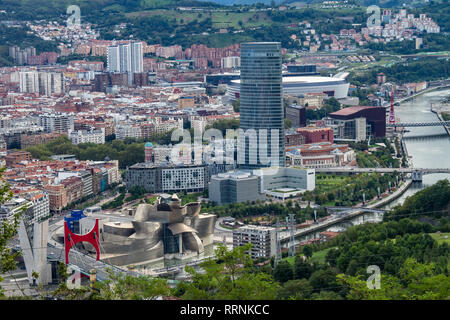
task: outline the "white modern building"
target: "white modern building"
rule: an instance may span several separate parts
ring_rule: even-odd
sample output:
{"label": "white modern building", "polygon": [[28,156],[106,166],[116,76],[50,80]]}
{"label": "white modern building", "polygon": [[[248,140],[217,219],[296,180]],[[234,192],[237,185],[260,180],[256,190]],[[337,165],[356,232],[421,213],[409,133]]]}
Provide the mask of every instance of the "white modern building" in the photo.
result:
{"label": "white modern building", "polygon": [[69,137],[71,140],[73,144],[88,143],[100,144],[104,144],[105,142],[105,132],[104,127],[100,129],[82,130],[78,130],[70,132]]}
{"label": "white modern building", "polygon": [[155,123],[155,132],[158,133],[162,133],[167,132],[173,129],[178,129],[182,130],[183,128],[183,119],[171,119],[173,120],[168,120],[160,122]]}
{"label": "white modern building", "polygon": [[[282,82],[283,94],[298,96],[310,93],[325,93],[329,96],[338,99],[347,97],[350,83],[345,80],[345,74],[341,76],[330,77],[314,76],[282,76]],[[232,80],[228,86],[226,94],[230,100],[237,100],[240,96],[240,80]]]}
{"label": "white modern building", "polygon": [[221,59],[221,67],[230,69],[233,68],[233,69],[241,67],[240,66],[240,57],[236,56],[231,56],[229,57],[225,57]]}
{"label": "white modern building", "polygon": [[15,215],[19,213],[20,214],[22,213],[32,206],[31,202],[23,198],[12,198],[0,206],[0,225],[4,220],[11,222],[13,221]]}
{"label": "white modern building", "polygon": [[38,72],[36,71],[25,71],[23,72],[19,72],[19,84],[20,92],[25,93],[39,93],[39,79]]}
{"label": "white modern building", "polygon": [[129,167],[125,173],[125,182],[128,190],[135,186],[142,186],[149,192],[166,192],[181,192],[179,191],[195,192],[202,191],[206,188],[208,179],[208,173],[206,165],[177,165],[169,164],[157,166],[149,162],[144,163],[139,163]]}
{"label": "white modern building", "polygon": [[39,126],[43,127],[45,132],[49,133],[53,132],[66,133],[70,132],[74,130],[74,118],[73,114],[43,114],[39,116]]}
{"label": "white modern building", "polygon": [[107,49],[107,70],[110,72],[120,72],[120,59],[119,46],[109,46]]}
{"label": "white modern building", "polygon": [[307,169],[295,167],[270,167],[253,170],[253,174],[260,177],[260,192],[264,193],[268,191],[286,189],[291,189],[301,191],[311,191],[315,189],[315,169]]}
{"label": "white modern building", "polygon": [[239,171],[232,171],[230,172],[222,173],[212,176],[208,186],[209,200],[220,205],[223,204],[261,200],[265,200],[265,195],[260,192],[259,186],[260,180],[258,176],[253,175],[249,172]]}
{"label": "white modern building", "polygon": [[315,189],[315,170],[296,167],[269,167],[265,168],[251,170],[231,171],[211,176],[209,184],[209,200],[221,204],[261,200],[265,200],[267,196],[282,199],[288,198],[291,196],[296,196],[308,190],[310,191]]}
{"label": "white modern building", "polygon": [[133,43],[114,45],[116,46],[109,46],[107,50],[107,69],[109,72],[130,73],[143,73],[143,51],[142,42],[131,42]]}
{"label": "white modern building", "polygon": [[64,78],[63,74],[58,72],[40,72],[33,70],[35,71],[29,71],[19,72],[19,86],[20,92],[27,93],[38,93],[42,95],[50,96],[56,94],[60,94],[64,93],[65,89],[65,85]]}
{"label": "white modern building", "polygon": [[119,124],[121,125],[117,125],[115,129],[116,139],[118,139],[122,140],[128,137],[135,138],[137,139],[142,137],[141,129],[140,127],[136,125],[126,124]]}
{"label": "white modern building", "polygon": [[175,192],[186,190],[191,190],[200,191],[204,190],[207,179],[207,174],[204,166],[188,165],[180,165],[182,166],[165,167],[167,168],[161,167],[162,185],[162,192],[176,191]]}
{"label": "white modern building", "polygon": [[142,42],[133,42],[130,44],[131,64],[131,72],[134,73],[140,73],[144,72],[143,67],[143,47]]}
{"label": "white modern building", "polygon": [[32,219],[31,220],[32,223],[42,221],[42,220],[50,217],[49,201],[49,197],[47,192],[43,191],[36,191],[25,194],[25,198],[29,201]]}
{"label": "white modern building", "polygon": [[48,96],[54,95],[58,95],[64,93],[65,89],[65,85],[64,78],[62,73],[54,72],[39,72],[39,93]]}
{"label": "white modern building", "polygon": [[[26,195],[27,199],[21,198],[15,198],[6,205],[11,212],[22,212],[18,230],[21,251],[25,264],[28,280],[30,284],[38,284],[47,285],[51,280],[51,269],[50,265],[47,261],[48,231],[48,224],[50,215],[49,210],[49,198],[47,193],[34,193]],[[40,276],[36,279],[33,275],[35,271]],[[6,207],[2,205],[2,210]],[[27,209],[23,210],[24,206]]]}

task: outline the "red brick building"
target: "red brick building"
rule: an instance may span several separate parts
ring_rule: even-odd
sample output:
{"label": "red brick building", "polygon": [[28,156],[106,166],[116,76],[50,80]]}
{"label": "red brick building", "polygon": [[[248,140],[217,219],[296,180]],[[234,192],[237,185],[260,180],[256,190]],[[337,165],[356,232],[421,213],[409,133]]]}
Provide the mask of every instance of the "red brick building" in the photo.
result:
{"label": "red brick building", "polygon": [[18,163],[22,161],[31,161],[31,155],[29,152],[25,151],[14,151],[8,153],[5,159],[7,168],[8,167]]}
{"label": "red brick building", "polygon": [[293,134],[286,134],[285,137],[285,147],[299,146],[305,143],[305,139],[303,135],[299,133],[295,133]]}
{"label": "red brick building", "polygon": [[31,146],[34,146],[47,143],[55,140],[62,135],[61,133],[53,132],[52,133],[48,133],[34,134],[30,135],[24,134],[21,135],[21,148],[24,149]]}
{"label": "red brick building", "polygon": [[297,131],[300,134],[305,138],[305,142],[303,142],[307,144],[323,142],[328,142],[333,143],[334,141],[334,134],[332,129],[330,128],[305,127],[303,128],[298,128]]}
{"label": "red brick building", "polygon": [[76,176],[72,176],[61,181],[61,183],[66,191],[67,203],[71,203],[80,200],[83,196],[83,183],[81,178]]}
{"label": "red brick building", "polygon": [[60,211],[65,207],[67,206],[67,195],[66,190],[63,185],[49,185],[45,187],[45,188],[48,193],[49,197],[49,203],[50,211]]}

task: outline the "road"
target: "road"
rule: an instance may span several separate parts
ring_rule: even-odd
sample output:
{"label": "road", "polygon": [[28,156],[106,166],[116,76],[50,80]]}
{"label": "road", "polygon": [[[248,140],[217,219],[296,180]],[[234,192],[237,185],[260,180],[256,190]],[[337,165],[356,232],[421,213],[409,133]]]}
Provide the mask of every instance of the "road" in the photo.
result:
{"label": "road", "polygon": [[[305,236],[311,233],[315,233],[320,231],[331,226],[341,222],[355,217],[365,212],[365,209],[351,208],[353,209],[342,212],[338,215],[333,215],[327,219],[321,222],[314,224],[307,228],[301,229],[295,231],[295,238]],[[385,198],[372,204],[366,207],[370,209],[379,207],[391,201],[399,196],[408,189],[412,182],[412,180],[408,180],[399,187],[396,191]],[[285,231],[280,233],[280,239],[281,243],[289,241],[290,235],[289,231]]]}
{"label": "road", "polygon": [[416,170],[420,171],[424,174],[441,173],[450,173],[450,168],[366,168],[344,167],[330,167],[328,168],[319,168],[315,169],[316,173],[365,173],[369,172],[384,173],[392,173],[396,172],[403,173],[410,173]]}

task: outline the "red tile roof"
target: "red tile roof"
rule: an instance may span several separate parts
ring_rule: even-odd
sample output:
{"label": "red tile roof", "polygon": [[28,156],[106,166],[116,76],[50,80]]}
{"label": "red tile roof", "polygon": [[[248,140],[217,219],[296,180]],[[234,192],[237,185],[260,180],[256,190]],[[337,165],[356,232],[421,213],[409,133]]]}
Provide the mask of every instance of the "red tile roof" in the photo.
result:
{"label": "red tile roof", "polygon": [[330,113],[330,115],[334,115],[347,116],[355,113],[365,109],[378,108],[380,107],[368,106],[355,106],[353,107],[347,107],[332,113]]}

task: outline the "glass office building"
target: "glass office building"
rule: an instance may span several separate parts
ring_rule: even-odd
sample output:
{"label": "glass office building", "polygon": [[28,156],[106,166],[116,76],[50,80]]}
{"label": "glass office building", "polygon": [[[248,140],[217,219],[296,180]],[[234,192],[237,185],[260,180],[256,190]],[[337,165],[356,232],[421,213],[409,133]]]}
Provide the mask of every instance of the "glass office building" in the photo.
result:
{"label": "glass office building", "polygon": [[277,42],[254,42],[241,44],[241,69],[240,92],[240,127],[245,133],[245,141],[241,139],[240,153],[238,157],[238,166],[243,169],[254,169],[273,166],[284,166],[284,119],[282,99],[282,71],[281,44]]}

